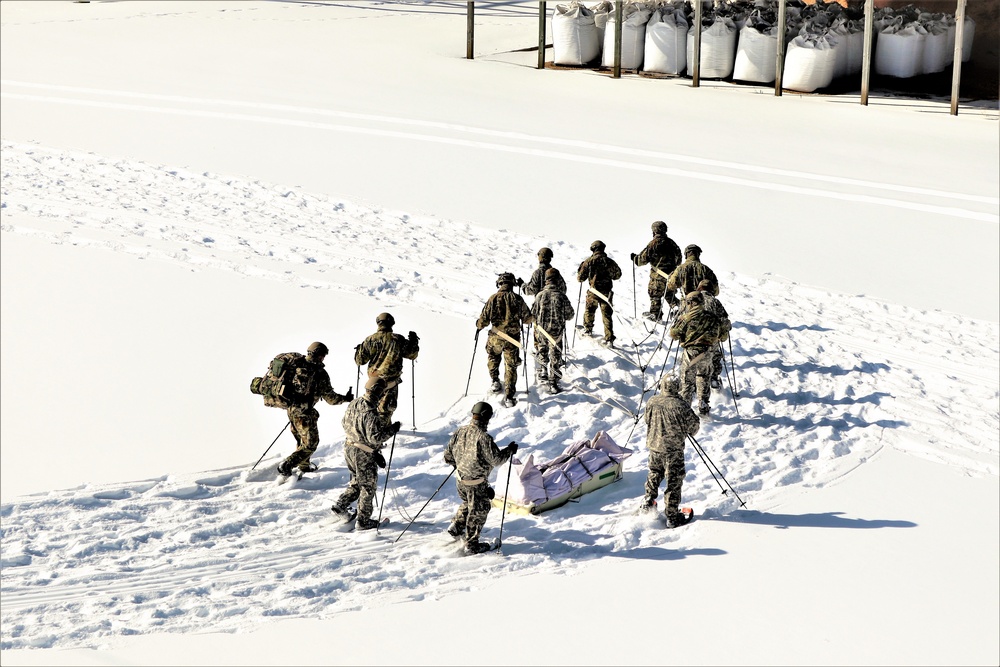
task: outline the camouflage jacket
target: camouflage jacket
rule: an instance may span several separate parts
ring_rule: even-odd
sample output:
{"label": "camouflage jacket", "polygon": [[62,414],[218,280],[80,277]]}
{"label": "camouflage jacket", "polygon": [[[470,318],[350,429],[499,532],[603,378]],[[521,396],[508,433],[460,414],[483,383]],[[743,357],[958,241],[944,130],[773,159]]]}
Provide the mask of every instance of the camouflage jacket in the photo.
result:
{"label": "camouflage jacket", "polygon": [[367,371],[369,376],[377,375],[383,378],[388,382],[398,381],[402,375],[403,359],[416,359],[419,352],[419,343],[388,330],[380,330],[365,339],[356,349],[354,359],[357,365],[369,364]]}
{"label": "camouflage jacket", "polygon": [[489,325],[503,332],[515,340],[520,340],[522,333],[522,324],[532,322],[531,312],[523,298],[515,293],[507,286],[503,286],[492,296],[487,301],[476,324],[478,329],[482,329]]}
{"label": "camouflage jacket", "polygon": [[304,360],[296,369],[292,381],[292,385],[297,395],[303,397],[304,401],[295,401],[295,405],[313,407],[319,400],[323,400],[329,404],[335,405],[348,401],[347,396],[339,394],[333,390],[328,372],[325,369],[324,364],[312,361]]}
{"label": "camouflage jacket", "polygon": [[[649,264],[668,276],[682,261],[681,250],[673,240],[664,234],[654,236],[644,249],[635,257],[636,266],[642,266]],[[657,272],[653,271],[650,276],[658,276]]]}
{"label": "camouflage jacket", "polygon": [[347,444],[360,444],[368,446],[377,451],[383,447],[385,442],[389,440],[393,435],[390,423],[387,418],[380,416],[375,405],[369,402],[365,396],[360,396],[351,401],[345,412],[342,422]]}
{"label": "camouflage jacket", "polygon": [[444,453],[444,460],[455,467],[461,480],[488,478],[493,469],[507,461],[511,455],[507,450],[501,451],[493,439],[480,424],[473,422],[458,428],[451,437]]}
{"label": "camouflage jacket", "polygon": [[675,395],[659,394],[649,400],[644,415],[644,419],[647,426],[647,448],[651,451],[665,453],[671,448],[683,448],[687,435],[694,435],[700,430],[700,419],[691,408],[690,403]]}
{"label": "camouflage jacket", "polygon": [[602,251],[596,251],[580,264],[577,274],[577,278],[579,282],[589,281],[590,286],[605,295],[611,294],[613,286],[613,281],[621,278],[622,272],[618,264]]}
{"label": "camouflage jacket", "polygon": [[568,297],[553,281],[548,281],[543,289],[537,296],[532,304],[531,311],[536,328],[541,327],[558,342],[565,329],[565,323],[574,318],[575,311]]}
{"label": "camouflage jacket", "polygon": [[687,309],[676,321],[671,327],[669,332],[671,337],[679,342],[683,348],[696,347],[714,347],[720,340],[722,326],[720,320],[714,315],[705,311],[703,305],[695,305]]}
{"label": "camouflage jacket", "polygon": [[[548,263],[540,263],[538,268],[533,272],[529,281],[524,284],[524,291],[528,296],[533,296],[541,292],[545,286],[545,273],[552,266]],[[565,281],[560,275],[556,283],[556,288],[565,293],[567,289]]]}
{"label": "camouflage jacket", "polygon": [[705,311],[715,316],[719,319],[721,325],[720,334],[720,341],[724,341],[728,339],[732,326],[728,312],[717,298],[707,293],[703,293],[704,304],[703,307]]}
{"label": "camouflage jacket", "polygon": [[681,291],[681,297],[696,290],[702,280],[709,280],[712,285],[710,292],[713,296],[719,293],[718,281],[713,271],[694,257],[689,257],[686,261],[675,269],[670,275],[666,285],[668,289]]}

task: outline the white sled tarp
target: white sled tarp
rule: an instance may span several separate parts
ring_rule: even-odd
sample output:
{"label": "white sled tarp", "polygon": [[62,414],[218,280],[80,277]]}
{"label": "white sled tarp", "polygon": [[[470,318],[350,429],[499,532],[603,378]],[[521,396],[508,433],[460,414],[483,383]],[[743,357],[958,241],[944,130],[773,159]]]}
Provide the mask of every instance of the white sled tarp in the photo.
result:
{"label": "white sled tarp", "polygon": [[[498,495],[491,503],[496,507],[506,507],[507,512],[526,514],[537,514],[561,506],[573,499],[607,485],[621,478],[623,461],[633,453],[630,449],[618,446],[607,433],[600,431],[592,438],[575,442],[566,447],[560,455],[548,462],[536,463],[533,455],[529,455],[523,462],[516,459],[512,463],[509,483],[502,483],[507,489],[506,503],[503,495]],[[498,479],[498,491],[502,486]]]}

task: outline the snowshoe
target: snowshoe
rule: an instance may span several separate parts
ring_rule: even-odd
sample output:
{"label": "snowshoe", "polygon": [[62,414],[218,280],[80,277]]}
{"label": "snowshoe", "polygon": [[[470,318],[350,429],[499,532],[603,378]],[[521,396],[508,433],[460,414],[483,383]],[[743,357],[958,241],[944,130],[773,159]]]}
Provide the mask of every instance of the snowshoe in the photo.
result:
{"label": "snowshoe", "polygon": [[715,376],[711,378],[710,384],[712,389],[718,390],[722,388],[721,378],[719,376]]}
{"label": "snowshoe", "polygon": [[563,390],[557,382],[553,381],[548,386],[549,392],[553,394],[557,394],[562,392]]}
{"label": "snowshoe", "polygon": [[685,525],[693,520],[693,509],[689,507],[684,507],[679,509],[679,511],[665,515],[666,520],[665,524],[668,529],[673,529]]}
{"label": "snowshoe", "polygon": [[465,528],[459,526],[453,521],[448,527],[446,531],[450,536],[457,539],[465,533]]}
{"label": "snowshoe", "polygon": [[640,505],[639,510],[640,513],[649,513],[656,512],[657,508],[657,504],[655,500],[651,501],[646,500]]}
{"label": "snowshoe", "polygon": [[614,340],[612,339],[602,339],[599,344],[604,347],[607,348],[612,349],[615,347],[614,344]]}
{"label": "snowshoe", "polygon": [[703,417],[707,417],[710,412],[710,407],[708,402],[703,401],[699,405],[698,412],[699,416]]}
{"label": "snowshoe", "polygon": [[503,386],[499,380],[493,380],[489,390],[493,393],[501,393],[503,390]]}
{"label": "snowshoe", "polygon": [[381,524],[378,520],[370,518],[360,517],[362,518],[357,518],[355,525],[356,530],[369,530],[377,527]]}
{"label": "snowshoe", "polygon": [[487,552],[493,549],[494,545],[477,540],[473,541],[467,542],[464,550],[466,555],[474,555]]}
{"label": "snowshoe", "polygon": [[298,469],[300,474],[316,472],[320,466],[310,461],[304,464],[300,465]]}
{"label": "snowshoe", "polygon": [[292,475],[292,471],[290,466],[284,461],[277,465],[277,471],[280,476],[286,478]]}
{"label": "snowshoe", "polygon": [[516,398],[510,396],[506,396],[500,403],[505,407],[513,407],[517,402]]}
{"label": "snowshoe", "polygon": [[331,507],[331,511],[337,516],[344,520],[345,523],[353,521],[356,517],[356,511],[349,507],[346,507],[336,504]]}

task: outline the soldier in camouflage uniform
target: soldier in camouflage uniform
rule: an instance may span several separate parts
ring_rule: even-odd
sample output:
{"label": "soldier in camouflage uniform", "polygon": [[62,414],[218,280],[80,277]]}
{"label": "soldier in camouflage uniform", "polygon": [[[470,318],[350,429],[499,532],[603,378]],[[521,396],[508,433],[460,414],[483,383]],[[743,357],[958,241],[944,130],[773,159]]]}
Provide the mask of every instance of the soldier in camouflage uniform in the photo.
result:
{"label": "soldier in camouflage uniform", "polygon": [[683,315],[679,315],[669,331],[671,337],[678,341],[683,350],[680,372],[680,394],[690,404],[696,392],[700,400],[698,412],[705,417],[709,412],[710,381],[712,370],[713,349],[718,348],[722,325],[718,318],[704,309],[704,297],[702,292],[694,291],[686,296]]}
{"label": "soldier in camouflage uniform", "polygon": [[721,344],[728,340],[732,326],[727,310],[716,297],[711,294],[711,284],[709,280],[704,280],[699,283],[697,290],[702,293],[704,301],[703,307],[705,311],[715,315],[719,320],[721,324],[720,344],[713,349],[713,367],[711,385],[712,389],[721,389],[722,385],[721,380],[724,353]]}
{"label": "soldier in camouflage uniform", "polygon": [[[521,347],[522,326],[532,321],[531,312],[523,298],[512,291],[515,279],[512,273],[501,273],[497,281],[498,291],[488,299],[476,323],[477,329],[481,330],[487,326],[492,325],[486,341],[487,365],[492,383],[490,390],[495,393],[504,392],[503,406],[510,407],[516,404],[515,398],[517,373],[521,361],[519,351]],[[499,368],[502,355],[505,366],[505,383],[501,386],[499,379]]]}
{"label": "soldier in camouflage uniform", "polygon": [[368,363],[367,372],[368,377],[382,377],[388,385],[378,405],[378,412],[389,421],[397,406],[399,386],[401,379],[404,359],[416,360],[419,350],[419,338],[415,332],[410,331],[407,337],[393,333],[394,317],[388,313],[381,313],[376,318],[377,331],[368,337],[355,348],[354,361],[359,366]]}
{"label": "soldier in camouflage uniform", "polygon": [[491,502],[495,494],[487,481],[494,468],[508,461],[517,451],[518,445],[512,441],[502,450],[498,448],[492,436],[487,433],[488,424],[494,410],[487,402],[478,402],[473,406],[471,423],[461,427],[452,435],[444,453],[444,460],[457,469],[458,477],[456,482],[458,494],[462,502],[447,532],[454,537],[464,536],[466,553],[472,554],[481,553],[490,549],[489,545],[478,540],[491,508]]}
{"label": "soldier in camouflage uniform", "polygon": [[[523,285],[525,295],[534,296],[541,292],[544,288],[546,283],[546,272],[551,268],[551,262],[553,255],[551,249],[544,247],[538,251],[539,267],[534,270],[528,282],[518,283]],[[559,291],[565,293],[567,289],[565,281],[560,274],[557,282],[555,286]]]}
{"label": "soldier in camouflage uniform", "polygon": [[661,380],[661,393],[649,400],[644,415],[647,428],[648,467],[649,471],[645,487],[645,497],[640,509],[644,511],[655,511],[660,484],[666,479],[666,488],[664,494],[665,518],[670,529],[682,523],[679,507],[685,471],[684,451],[686,438],[694,435],[700,430],[700,421],[690,406],[690,401],[686,401],[679,395],[680,383],[676,377],[666,376]]}
{"label": "soldier in camouflage uniform", "polygon": [[573,319],[575,314],[574,308],[565,293],[565,283],[557,269],[551,268],[546,271],[545,286],[537,295],[531,308],[531,313],[535,324],[534,335],[536,376],[538,383],[547,385],[551,393],[560,393],[562,389],[559,384],[562,374],[566,322]]}
{"label": "soldier in camouflage uniform", "polygon": [[308,348],[304,363],[297,367],[292,382],[296,397],[287,409],[287,413],[293,435],[297,444],[296,449],[276,467],[280,475],[288,476],[296,466],[302,472],[313,472],[319,468],[309,459],[319,446],[318,420],[319,414],[314,406],[321,399],[332,405],[337,405],[354,399],[351,387],[345,395],[337,394],[332,388],[330,379],[323,362],[328,353],[328,347],[320,342],[314,342]]}
{"label": "soldier in camouflage uniform", "polygon": [[671,273],[682,261],[681,252],[677,244],[667,236],[667,225],[662,221],[652,223],[653,238],[639,254],[631,253],[631,259],[636,266],[651,265],[648,287],[648,293],[650,300],[650,310],[643,315],[654,321],[660,320],[662,315],[662,300],[665,295],[669,307],[676,307],[679,302],[675,295],[675,290],[667,288],[667,282]]}
{"label": "soldier in camouflage uniform", "polygon": [[349,404],[342,421],[345,434],[344,454],[351,477],[346,489],[331,508],[334,513],[345,517],[350,516],[349,505],[357,499],[356,529],[365,530],[377,526],[377,521],[372,519],[374,497],[377,489],[378,468],[385,468],[386,462],[381,451],[387,441],[397,433],[401,426],[400,422],[389,423],[387,419],[378,413],[377,406],[387,386],[384,379],[372,376],[365,385],[366,392]]}
{"label": "soldier in camouflage uniform", "polygon": [[697,290],[700,282],[707,279],[711,287],[706,291],[714,296],[719,294],[719,284],[715,274],[709,267],[701,263],[700,258],[702,251],[699,246],[693,244],[687,246],[684,251],[685,261],[673,271],[667,281],[667,289],[677,290],[683,296]]}
{"label": "soldier in camouflage uniform", "polygon": [[600,307],[605,335],[603,344],[611,346],[615,339],[613,328],[613,281],[621,278],[622,273],[618,264],[604,253],[606,246],[603,241],[598,240],[591,243],[590,250],[594,253],[579,266],[577,276],[579,282],[589,281],[583,321],[585,334],[592,336],[596,310]]}

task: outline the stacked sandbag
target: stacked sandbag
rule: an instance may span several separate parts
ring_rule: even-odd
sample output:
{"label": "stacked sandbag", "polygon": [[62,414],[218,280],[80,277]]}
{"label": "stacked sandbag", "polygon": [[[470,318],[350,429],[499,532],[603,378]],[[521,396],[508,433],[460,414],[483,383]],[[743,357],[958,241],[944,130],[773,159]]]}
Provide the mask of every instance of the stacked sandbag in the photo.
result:
{"label": "stacked sandbag", "polygon": [[[650,11],[643,2],[625,2],[622,7],[621,46],[621,53],[620,66],[625,69],[641,69],[644,54],[646,25],[651,15]],[[609,17],[605,31],[603,45],[602,66],[609,67],[614,66],[615,56],[615,46],[616,24],[613,12]]]}
{"label": "stacked sandbag", "polygon": [[[735,61],[737,33],[736,26],[732,19],[722,16],[709,18],[711,22],[708,26],[701,26],[700,62],[699,75],[703,78],[725,78],[732,75]],[[687,49],[687,73],[693,76],[694,54],[694,34],[695,26],[692,25],[688,32]]]}
{"label": "stacked sandbag", "polygon": [[739,34],[733,74],[734,80],[763,83],[774,83],[776,76],[776,58],[778,38],[778,28],[775,24],[776,18],[757,9],[748,16]]}
{"label": "stacked sandbag", "polygon": [[552,18],[554,65],[585,65],[595,60],[600,55],[600,44],[598,40],[598,33],[593,12],[578,1],[556,5]]}
{"label": "stacked sandbag", "polygon": [[677,75],[682,74],[686,67],[687,34],[689,25],[682,9],[670,7],[661,7],[653,11],[646,25],[643,71]]}

